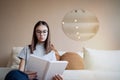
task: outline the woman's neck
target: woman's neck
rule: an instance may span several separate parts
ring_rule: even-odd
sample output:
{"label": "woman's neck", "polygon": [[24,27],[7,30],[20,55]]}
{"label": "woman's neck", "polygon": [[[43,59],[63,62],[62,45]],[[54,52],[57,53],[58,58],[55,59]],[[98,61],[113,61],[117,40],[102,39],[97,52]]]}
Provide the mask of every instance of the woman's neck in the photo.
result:
{"label": "woman's neck", "polygon": [[36,44],[42,45],[45,43],[43,42],[39,42]]}

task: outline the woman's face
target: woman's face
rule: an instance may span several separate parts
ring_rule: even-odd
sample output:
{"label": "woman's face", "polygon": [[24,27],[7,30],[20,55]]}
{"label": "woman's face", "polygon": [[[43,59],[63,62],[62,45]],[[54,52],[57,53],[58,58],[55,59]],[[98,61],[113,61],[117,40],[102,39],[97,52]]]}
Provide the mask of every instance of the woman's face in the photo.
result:
{"label": "woman's face", "polygon": [[36,35],[39,43],[40,43],[44,42],[47,38],[48,34],[48,30],[47,26],[43,25],[41,25],[37,27],[36,30]]}

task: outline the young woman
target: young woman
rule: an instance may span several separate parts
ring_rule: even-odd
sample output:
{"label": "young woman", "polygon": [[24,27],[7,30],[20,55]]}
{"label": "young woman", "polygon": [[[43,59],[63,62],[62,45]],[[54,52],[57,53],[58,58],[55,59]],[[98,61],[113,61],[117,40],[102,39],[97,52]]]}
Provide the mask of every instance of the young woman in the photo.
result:
{"label": "young woman", "polygon": [[[59,56],[56,52],[56,51],[51,43],[50,38],[50,30],[48,24],[44,21],[39,21],[35,24],[33,32],[32,41],[30,45],[24,47],[18,56],[20,59],[19,70],[25,72],[28,76],[30,80],[32,80],[37,77],[37,72],[28,72],[26,71],[27,61],[28,60],[30,55],[32,54],[43,58],[49,60],[56,60],[60,57],[57,56]],[[63,80],[63,79],[59,74],[54,76],[53,75],[53,80]]]}

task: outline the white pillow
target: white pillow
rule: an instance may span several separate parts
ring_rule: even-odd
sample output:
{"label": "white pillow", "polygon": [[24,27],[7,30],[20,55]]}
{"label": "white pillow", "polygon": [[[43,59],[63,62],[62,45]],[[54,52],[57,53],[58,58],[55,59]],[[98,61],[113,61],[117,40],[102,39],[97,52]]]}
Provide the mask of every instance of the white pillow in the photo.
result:
{"label": "white pillow", "polygon": [[88,48],[84,48],[84,64],[85,62],[84,66],[85,64],[85,69],[93,70],[97,70],[110,71],[120,71],[120,50],[97,50]]}
{"label": "white pillow", "polygon": [[20,51],[24,48],[22,47],[13,47],[11,53],[12,51],[10,58],[8,62],[7,67],[14,68],[16,68],[17,69],[19,65],[20,60],[17,56],[19,52],[20,54]]}

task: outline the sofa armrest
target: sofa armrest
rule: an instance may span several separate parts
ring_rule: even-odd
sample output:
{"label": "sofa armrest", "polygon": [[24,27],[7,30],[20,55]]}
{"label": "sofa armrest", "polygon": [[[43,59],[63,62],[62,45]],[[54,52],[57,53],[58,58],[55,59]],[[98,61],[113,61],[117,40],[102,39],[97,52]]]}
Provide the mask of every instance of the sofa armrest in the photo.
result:
{"label": "sofa armrest", "polygon": [[5,77],[7,73],[11,70],[13,69],[6,67],[0,67],[0,80],[4,80]]}

